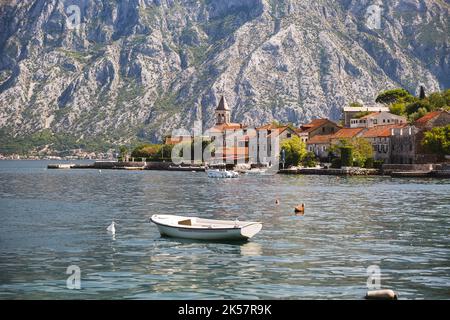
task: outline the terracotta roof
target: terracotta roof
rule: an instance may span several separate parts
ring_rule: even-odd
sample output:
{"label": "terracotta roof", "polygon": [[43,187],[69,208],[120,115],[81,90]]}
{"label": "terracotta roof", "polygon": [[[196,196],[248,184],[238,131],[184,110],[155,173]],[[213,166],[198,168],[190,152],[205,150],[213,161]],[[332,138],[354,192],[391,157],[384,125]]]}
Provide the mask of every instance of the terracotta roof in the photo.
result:
{"label": "terracotta roof", "polygon": [[307,144],[329,144],[334,135],[316,135],[307,141]]}
{"label": "terracotta roof", "polygon": [[315,119],[313,120],[309,123],[301,126],[301,131],[299,132],[310,132],[328,123],[332,123],[335,124],[335,123],[328,119],[324,119],[323,118],[319,119]]}
{"label": "terracotta roof", "polygon": [[439,116],[446,111],[433,111],[435,112],[431,112],[420,118],[414,122],[414,125],[420,127],[426,126],[428,122],[435,118]]}
{"label": "terracotta roof", "polygon": [[362,137],[366,138],[387,137],[391,136],[391,130],[397,128],[401,128],[407,125],[405,124],[397,124],[395,125],[386,125],[374,127],[369,129],[362,134]]}
{"label": "terracotta roof", "polygon": [[366,119],[376,115],[382,112],[373,112],[369,114],[361,117],[358,119]]}
{"label": "terracotta roof", "polygon": [[228,106],[227,102],[224,96],[222,96],[218,106],[216,110],[219,111],[228,111],[230,110]]}
{"label": "terracotta roof", "polygon": [[244,129],[247,127],[243,125],[236,123],[224,123],[226,124],[217,125],[208,130],[211,132],[222,132],[228,130],[233,130]]}
{"label": "terracotta roof", "polygon": [[284,132],[290,128],[287,126],[283,126],[285,127],[280,127],[272,130],[272,131],[267,137],[275,136],[280,135]]}
{"label": "terracotta roof", "polygon": [[336,132],[332,137],[333,139],[338,138],[336,139],[343,138],[353,138],[355,137],[362,132],[366,128],[344,128]]}
{"label": "terracotta roof", "polygon": [[288,127],[286,126],[280,126],[273,124],[269,124],[256,128],[256,130],[274,130]]}

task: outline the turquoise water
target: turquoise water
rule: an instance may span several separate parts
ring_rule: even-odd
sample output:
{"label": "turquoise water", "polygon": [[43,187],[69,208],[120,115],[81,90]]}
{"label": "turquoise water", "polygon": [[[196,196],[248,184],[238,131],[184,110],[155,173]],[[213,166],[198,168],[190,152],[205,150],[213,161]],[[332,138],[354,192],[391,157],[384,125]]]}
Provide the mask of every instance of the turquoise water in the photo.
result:
{"label": "turquoise water", "polygon": [[[405,299],[450,299],[450,180],[393,179],[386,177],[341,178],[314,176],[245,176],[235,180],[209,180],[204,173],[143,171],[47,170],[45,161],[0,161],[0,299],[223,299],[360,299],[366,292],[367,268],[372,265],[380,266],[382,288],[394,288]],[[161,238],[155,226],[147,222],[151,214],[181,214],[224,219],[261,220],[265,227],[252,241],[243,244],[198,242]],[[75,264],[81,268],[81,290],[69,290],[66,286],[66,268]],[[293,216],[293,207],[300,203],[306,203],[306,216],[300,217]],[[105,228],[114,220],[119,223],[115,237],[108,234]],[[280,206],[275,205],[275,198],[280,198]]]}

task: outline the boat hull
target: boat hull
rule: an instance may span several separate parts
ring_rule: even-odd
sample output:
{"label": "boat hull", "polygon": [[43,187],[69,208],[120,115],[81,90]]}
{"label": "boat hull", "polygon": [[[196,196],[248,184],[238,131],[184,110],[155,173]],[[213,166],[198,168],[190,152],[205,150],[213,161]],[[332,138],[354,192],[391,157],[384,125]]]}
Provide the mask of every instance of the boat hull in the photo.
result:
{"label": "boat hull", "polygon": [[242,227],[228,228],[200,228],[177,226],[165,225],[155,221],[152,217],[151,221],[156,224],[161,236],[166,237],[178,238],[196,240],[219,241],[245,241],[250,239],[258,233],[262,228],[262,224],[256,222]]}

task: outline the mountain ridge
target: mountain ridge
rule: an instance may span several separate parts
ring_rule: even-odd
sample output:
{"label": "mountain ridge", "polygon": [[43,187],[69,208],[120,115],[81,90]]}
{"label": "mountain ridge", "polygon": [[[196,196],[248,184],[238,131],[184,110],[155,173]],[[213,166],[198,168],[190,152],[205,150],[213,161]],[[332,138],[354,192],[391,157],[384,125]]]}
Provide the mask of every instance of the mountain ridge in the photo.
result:
{"label": "mountain ridge", "polygon": [[[135,139],[158,141],[175,129],[190,128],[195,120],[201,120],[205,129],[213,125],[214,111],[222,95],[226,96],[232,110],[232,121],[256,125],[274,121],[291,122],[297,125],[317,117],[339,118],[341,108],[354,100],[372,105],[377,94],[384,89],[400,87],[413,91],[422,84],[430,91],[437,91],[450,87],[449,48],[449,2],[433,0],[336,1],[203,0],[130,0],[114,3],[104,0],[82,1],[25,1],[0,1],[0,21],[5,27],[0,33],[0,127],[3,133],[18,137],[47,129],[57,133],[69,133],[78,138],[101,137],[111,142],[125,143]],[[375,3],[382,5],[382,24],[380,30],[372,30],[366,26],[367,8]],[[67,11],[72,4],[80,8],[81,22],[79,30],[68,30]]]}

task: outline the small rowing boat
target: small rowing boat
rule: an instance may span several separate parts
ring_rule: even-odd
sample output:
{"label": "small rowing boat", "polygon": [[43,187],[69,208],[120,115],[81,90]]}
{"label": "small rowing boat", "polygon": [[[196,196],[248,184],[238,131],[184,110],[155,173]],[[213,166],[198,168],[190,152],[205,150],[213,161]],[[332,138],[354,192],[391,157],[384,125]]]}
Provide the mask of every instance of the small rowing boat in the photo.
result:
{"label": "small rowing boat", "polygon": [[150,220],[157,225],[161,236],[198,240],[225,241],[247,240],[253,237],[262,230],[262,223],[258,222],[234,221],[203,219],[195,217],[186,217],[170,215],[153,215]]}

